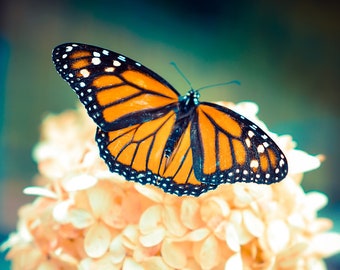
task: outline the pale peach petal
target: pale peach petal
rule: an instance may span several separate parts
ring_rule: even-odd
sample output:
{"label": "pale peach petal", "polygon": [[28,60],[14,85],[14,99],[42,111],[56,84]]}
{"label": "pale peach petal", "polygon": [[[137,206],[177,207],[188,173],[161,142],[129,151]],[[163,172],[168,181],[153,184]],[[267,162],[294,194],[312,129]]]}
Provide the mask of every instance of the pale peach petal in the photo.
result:
{"label": "pale peach petal", "polygon": [[[102,181],[95,186],[87,190],[86,190],[91,208],[92,208],[93,214],[95,217],[99,217],[103,215],[112,208],[113,200],[115,195],[117,195],[113,193],[119,193],[118,189],[113,190],[112,184],[110,182],[106,181]],[[123,197],[123,193],[118,196]]]}
{"label": "pale peach petal", "polygon": [[53,199],[57,199],[58,197],[58,195],[54,192],[50,190],[47,188],[37,186],[35,187],[31,186],[33,187],[28,187],[24,188],[23,193],[27,195],[33,195],[40,196]]}
{"label": "pale peach petal", "polygon": [[160,228],[154,229],[154,231],[150,233],[145,235],[141,235],[139,239],[140,239],[141,244],[146,247],[150,247],[154,246],[158,244],[162,241],[164,237],[166,232],[164,228],[162,227],[158,227]]}
{"label": "pale peach petal", "polygon": [[212,197],[210,200],[216,203],[219,207],[220,208],[222,217],[226,217],[230,212],[230,208],[228,204],[225,200],[223,197],[223,199],[219,197]]}
{"label": "pale peach petal", "polygon": [[237,184],[233,185],[233,191],[235,195],[234,198],[233,202],[236,207],[244,207],[251,203],[253,200],[253,199],[252,195],[251,195],[243,184],[244,183],[235,183]]}
{"label": "pale peach petal", "polygon": [[104,225],[100,223],[91,226],[85,235],[84,244],[85,251],[88,256],[92,258],[98,258],[104,255],[107,251],[109,247],[109,245],[111,241],[111,234],[108,228]]}
{"label": "pale peach petal", "polygon": [[326,233],[318,234],[314,235],[311,240],[308,252],[311,253],[315,254],[320,257],[328,257],[340,252],[340,234],[332,232],[324,232]]}
{"label": "pale peach petal", "polygon": [[155,205],[150,207],[142,214],[142,215],[139,222],[139,227],[142,234],[147,234],[153,232],[154,230],[155,229],[159,227],[161,223],[161,219],[162,207],[159,205]]}
{"label": "pale peach petal", "polygon": [[317,212],[318,211],[325,207],[328,203],[328,199],[327,196],[319,192],[313,191],[306,193],[305,201],[305,205],[308,207],[309,211],[313,211]]}
{"label": "pale peach petal", "polygon": [[164,197],[164,193],[158,189],[153,187],[150,185],[144,185],[137,183],[135,185],[135,189],[140,193],[143,195],[156,203],[160,203],[162,202]]}
{"label": "pale peach petal", "polygon": [[240,253],[235,253],[234,255],[230,256],[226,262],[224,269],[225,270],[243,270],[243,265],[242,258]]}
{"label": "pale peach petal", "polygon": [[158,256],[155,256],[148,258],[144,260],[141,264],[143,268],[143,269],[148,270],[171,270],[172,268],[166,264],[162,258]]}
{"label": "pale peach petal", "polygon": [[122,242],[124,246],[130,249],[135,249],[137,244],[139,241],[139,232],[137,227],[133,225],[128,225],[124,230],[122,233]]}
{"label": "pale peach petal", "polygon": [[321,163],[319,158],[314,156],[312,156],[303,151],[294,149],[294,150],[289,151],[286,155],[288,161],[289,167],[289,173],[292,174],[296,174],[305,172],[310,171],[316,169],[320,166]]}
{"label": "pale peach petal", "polygon": [[198,255],[199,262],[203,270],[204,269],[211,269],[219,264],[221,257],[219,246],[218,242],[214,236],[210,235],[203,241]]}
{"label": "pale peach petal", "polygon": [[99,259],[86,258],[82,260],[77,268],[79,270],[95,270],[99,269],[112,270],[120,270],[121,268],[121,264],[113,264],[111,260],[112,259],[110,255],[108,254],[106,255],[105,255]]}
{"label": "pale peach petal", "polygon": [[259,110],[259,108],[257,104],[253,102],[247,101],[243,101],[245,102],[240,102],[234,106],[233,111],[234,109],[237,113],[238,112],[243,115],[247,115],[248,117],[255,118]]}
{"label": "pale peach petal", "polygon": [[95,219],[93,217],[88,211],[81,209],[71,209],[68,214],[68,220],[73,224],[75,228],[81,229],[86,228],[90,226],[95,223]]}
{"label": "pale peach petal", "polygon": [[183,269],[185,266],[187,262],[186,253],[183,247],[180,243],[174,243],[170,241],[166,240],[162,242],[161,252],[162,256],[165,262],[171,267],[178,269]]}
{"label": "pale peach petal", "polygon": [[116,236],[111,242],[109,248],[111,261],[113,264],[117,264],[122,262],[125,257],[126,253],[126,251],[123,245],[122,238],[122,236]]}
{"label": "pale peach petal", "polygon": [[227,220],[223,220],[213,229],[213,233],[216,238],[220,240],[225,241],[226,237],[226,227],[230,222]]}
{"label": "pale peach petal", "polygon": [[183,236],[187,231],[186,227],[181,223],[179,209],[174,206],[171,206],[165,205],[162,212],[162,221],[164,226],[170,234],[179,237]]}
{"label": "pale peach petal", "polygon": [[280,220],[273,220],[268,223],[266,231],[266,236],[267,242],[272,251],[277,254],[278,253],[282,251],[287,247],[290,237],[290,233],[289,229],[287,225],[284,221]]}
{"label": "pale peach petal", "polygon": [[196,229],[203,224],[201,222],[199,210],[200,206],[197,200],[193,198],[184,198],[182,202],[180,211],[180,218],[183,225],[190,229]]}
{"label": "pale peach petal", "polygon": [[307,229],[309,233],[313,234],[317,234],[321,232],[324,232],[331,229],[333,225],[333,222],[327,218],[319,218],[310,223],[308,225],[306,228]]}
{"label": "pale peach petal", "polygon": [[248,231],[249,232],[256,237],[261,237],[264,231],[264,224],[261,219],[258,218],[252,211],[248,210],[244,210],[242,213],[243,215],[243,219],[245,226]]}
{"label": "pale peach petal", "polygon": [[239,252],[240,250],[240,244],[237,232],[233,224],[232,223],[228,223],[225,229],[226,231],[226,242],[228,246],[231,250],[235,252]]}
{"label": "pale peach petal", "polygon": [[305,228],[306,224],[305,217],[300,214],[302,213],[298,212],[295,212],[288,216],[287,220],[288,224],[297,228],[301,228],[301,229]]}
{"label": "pale peach petal", "polygon": [[201,206],[200,213],[202,221],[204,221],[208,227],[213,229],[216,228],[223,218],[224,218],[229,214],[230,210],[229,206],[228,205],[225,201],[220,198],[211,197],[204,201]]}
{"label": "pale peach petal", "polygon": [[243,222],[242,211],[240,210],[232,210],[229,219],[232,224],[233,224],[238,236],[239,243],[242,245],[247,244],[250,240],[254,238],[255,237],[251,234],[249,232],[246,228]]}
{"label": "pale peach petal", "polygon": [[177,239],[173,239],[173,241],[177,241],[181,242],[184,241],[190,241],[195,242],[203,240],[205,238],[209,235],[210,231],[209,229],[205,228],[202,228],[198,229],[191,231],[182,237]]}
{"label": "pale peach petal", "polygon": [[129,258],[126,258],[124,261],[123,265],[122,270],[144,270],[143,266],[135,261]]}
{"label": "pale peach petal", "polygon": [[[285,260],[292,261],[292,260],[297,258],[297,259],[302,257],[304,252],[308,248],[309,244],[310,243],[304,242],[300,242],[291,246],[287,249],[283,250],[277,257],[277,260],[278,262],[279,260],[281,266],[281,262],[280,261]],[[296,261],[292,264],[295,265]]]}
{"label": "pale peach petal", "polygon": [[88,174],[81,174],[77,175],[71,176],[63,180],[62,185],[65,190],[69,192],[80,190],[84,190],[89,188],[93,186],[97,183],[97,178]]}
{"label": "pale peach petal", "polygon": [[54,208],[53,209],[53,216],[55,220],[61,223],[68,223],[69,221],[69,209],[73,204],[72,200],[67,200],[63,201],[59,202],[61,203],[56,204]]}

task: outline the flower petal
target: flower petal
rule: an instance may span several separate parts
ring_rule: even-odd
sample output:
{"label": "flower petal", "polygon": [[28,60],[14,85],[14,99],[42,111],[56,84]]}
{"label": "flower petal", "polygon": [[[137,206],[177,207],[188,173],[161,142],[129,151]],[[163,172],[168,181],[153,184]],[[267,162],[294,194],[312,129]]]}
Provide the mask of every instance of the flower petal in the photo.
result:
{"label": "flower petal", "polygon": [[88,197],[89,202],[93,212],[94,217],[100,217],[112,209],[112,208],[114,204],[114,200],[116,196],[115,192],[118,193],[119,191],[118,189],[114,190],[112,185],[113,184],[108,181],[101,181],[95,186],[87,190],[86,190]]}
{"label": "flower petal", "polygon": [[118,236],[114,238],[110,244],[109,249],[110,251],[110,255],[112,263],[117,264],[121,262],[122,262],[125,257],[126,251],[123,245],[121,236]]}
{"label": "flower petal", "polygon": [[171,206],[165,205],[162,212],[162,219],[164,227],[165,227],[170,234],[179,237],[183,236],[186,232],[187,230],[183,225],[180,220],[179,214],[180,216],[179,209],[175,207],[177,206]]}
{"label": "flower petal", "polygon": [[321,163],[319,158],[314,156],[312,156],[303,151],[294,149],[294,150],[289,151],[286,156],[289,164],[289,173],[291,174],[295,174],[302,173],[316,169],[320,166]]}
{"label": "flower petal", "polygon": [[89,188],[93,186],[97,183],[97,178],[94,177],[94,176],[87,174],[78,174],[80,175],[75,175],[66,179],[63,180],[62,184],[65,190],[69,192],[80,190],[84,190]]}
{"label": "flower petal", "polygon": [[69,221],[73,224],[75,228],[81,229],[86,228],[93,224],[95,221],[95,220],[91,214],[87,211],[82,209],[71,209],[69,212]]}
{"label": "flower petal", "polygon": [[85,236],[84,242],[84,246],[86,254],[90,257],[93,258],[99,258],[105,254],[109,247],[109,245],[111,241],[111,234],[109,230],[104,224],[98,223],[90,227]]}
{"label": "flower petal", "polygon": [[143,269],[152,270],[169,270],[173,269],[169,267],[160,256],[152,256],[154,257],[146,258],[142,263],[141,261],[141,265],[143,266]]}
{"label": "flower petal", "polygon": [[148,234],[153,232],[156,228],[160,227],[161,221],[161,217],[162,207],[159,205],[154,205],[145,210],[140,219],[139,223],[139,227],[142,234]]}
{"label": "flower petal", "polygon": [[70,206],[74,203],[70,200],[66,200],[64,201],[59,202],[61,203],[56,204],[54,208],[53,209],[53,216],[55,220],[61,223],[65,223],[69,222],[69,210]]}
{"label": "flower petal", "polygon": [[228,246],[231,250],[235,252],[239,252],[240,250],[240,244],[237,232],[233,224],[232,223],[228,223],[226,227],[226,242]]}
{"label": "flower petal", "polygon": [[340,252],[340,235],[339,233],[329,232],[325,232],[327,233],[318,234],[313,237],[312,240],[310,244],[310,248],[309,252],[310,252],[317,255],[318,256],[324,257],[328,257]]}
{"label": "flower petal", "polygon": [[183,269],[185,266],[187,262],[186,253],[183,249],[183,246],[179,243],[174,243],[170,241],[167,240],[162,243],[161,252],[163,258],[166,263],[170,266],[177,269]]}
{"label": "flower petal", "polygon": [[144,270],[143,266],[138,263],[132,259],[130,258],[126,258],[124,261],[123,265],[122,270]]}
{"label": "flower petal", "polygon": [[272,251],[276,254],[282,251],[287,247],[289,240],[290,236],[290,232],[288,227],[286,223],[284,221],[280,220],[273,220],[268,223],[268,224],[266,232],[266,236],[268,244]]}
{"label": "flower petal", "polygon": [[190,229],[196,229],[202,224],[199,213],[199,208],[200,206],[197,200],[193,198],[184,198],[182,202],[181,207],[180,218],[183,225]]}
{"label": "flower petal", "polygon": [[241,270],[243,269],[243,265],[242,258],[240,253],[237,253],[228,258],[227,262],[226,262],[224,270]]}
{"label": "flower petal", "polygon": [[33,195],[40,196],[53,199],[57,199],[58,197],[56,193],[52,191],[47,188],[36,186],[38,187],[33,186],[35,187],[31,186],[33,187],[26,187],[23,191],[24,194],[29,195]]}
{"label": "flower petal", "polygon": [[140,236],[140,240],[141,244],[145,247],[150,247],[155,246],[160,243],[163,239],[166,233],[165,229],[162,227],[158,227],[160,228],[156,228],[155,230],[148,234]]}
{"label": "flower petal", "polygon": [[243,219],[245,226],[248,231],[249,232],[256,237],[260,237],[263,234],[264,230],[264,224],[261,219],[258,218],[252,211],[248,210],[244,210],[242,213],[243,215]]}
{"label": "flower petal", "polygon": [[133,225],[128,225],[124,230],[122,233],[122,242],[124,246],[130,249],[134,250],[139,241],[138,242],[139,236],[139,232],[137,227]]}
{"label": "flower petal", "polygon": [[210,234],[203,242],[200,249],[199,254],[199,262],[203,270],[204,269],[211,269],[218,265],[220,262],[221,257],[220,252],[219,245],[218,247],[218,242],[214,236]]}

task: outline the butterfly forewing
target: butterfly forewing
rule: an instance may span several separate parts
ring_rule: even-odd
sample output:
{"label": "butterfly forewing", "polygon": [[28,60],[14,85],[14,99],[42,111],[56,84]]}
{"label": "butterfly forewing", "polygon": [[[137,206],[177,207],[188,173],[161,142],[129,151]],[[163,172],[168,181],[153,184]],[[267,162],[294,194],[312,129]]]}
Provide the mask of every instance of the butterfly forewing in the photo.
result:
{"label": "butterfly forewing", "polygon": [[170,111],[176,104],[179,95],[175,89],[159,76],[139,63],[119,54],[94,46],[80,44],[68,43],[56,47],[53,52],[53,60],[57,70],[62,77],[69,83],[72,88],[78,95],[80,100],[85,106],[89,114],[97,124],[104,130],[120,129],[127,126],[154,119]]}

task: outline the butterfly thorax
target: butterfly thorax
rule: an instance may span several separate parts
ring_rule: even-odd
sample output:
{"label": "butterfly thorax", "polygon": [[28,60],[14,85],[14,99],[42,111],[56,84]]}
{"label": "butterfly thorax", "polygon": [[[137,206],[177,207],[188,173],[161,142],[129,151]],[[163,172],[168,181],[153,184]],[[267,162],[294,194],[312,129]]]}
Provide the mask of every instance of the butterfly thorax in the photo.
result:
{"label": "butterfly thorax", "polygon": [[165,147],[165,155],[167,158],[171,157],[171,154],[175,152],[177,146],[183,134],[189,123],[193,119],[191,119],[194,114],[193,112],[199,104],[199,92],[192,89],[186,93],[186,95],[179,97],[179,100],[177,110],[175,110],[176,114],[176,121]]}

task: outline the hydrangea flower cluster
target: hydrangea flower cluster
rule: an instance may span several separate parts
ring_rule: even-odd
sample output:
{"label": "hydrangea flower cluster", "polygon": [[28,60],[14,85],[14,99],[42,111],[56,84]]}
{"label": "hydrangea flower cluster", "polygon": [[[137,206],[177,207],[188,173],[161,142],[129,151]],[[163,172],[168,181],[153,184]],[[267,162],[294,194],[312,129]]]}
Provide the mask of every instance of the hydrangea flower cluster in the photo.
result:
{"label": "hydrangea flower cluster", "polygon": [[117,174],[112,174],[99,156],[97,145],[94,140],[95,126],[85,112],[81,109],[48,116],[42,124],[42,138],[34,150],[34,157],[38,165],[39,173],[34,186],[26,188],[23,192],[37,196],[33,202],[20,208],[17,229],[1,247],[9,250],[7,258],[12,261],[12,269],[42,269],[46,270],[65,269],[155,269],[159,270],[178,269],[223,269],[227,270],[250,269],[327,269],[322,259],[340,251],[340,234],[329,232],[332,225],[331,220],[317,217],[317,212],[327,204],[327,196],[318,192],[305,193],[300,185],[304,172],[317,168],[320,164],[320,156],[315,157],[297,149],[290,135],[280,136],[273,133],[256,117],[257,105],[249,102],[236,104],[221,102],[220,104],[240,113],[257,124],[271,136],[286,154],[289,164],[289,175],[278,184],[262,185],[245,183],[225,184],[198,197],[178,197],[151,186],[145,186],[125,180]]}

